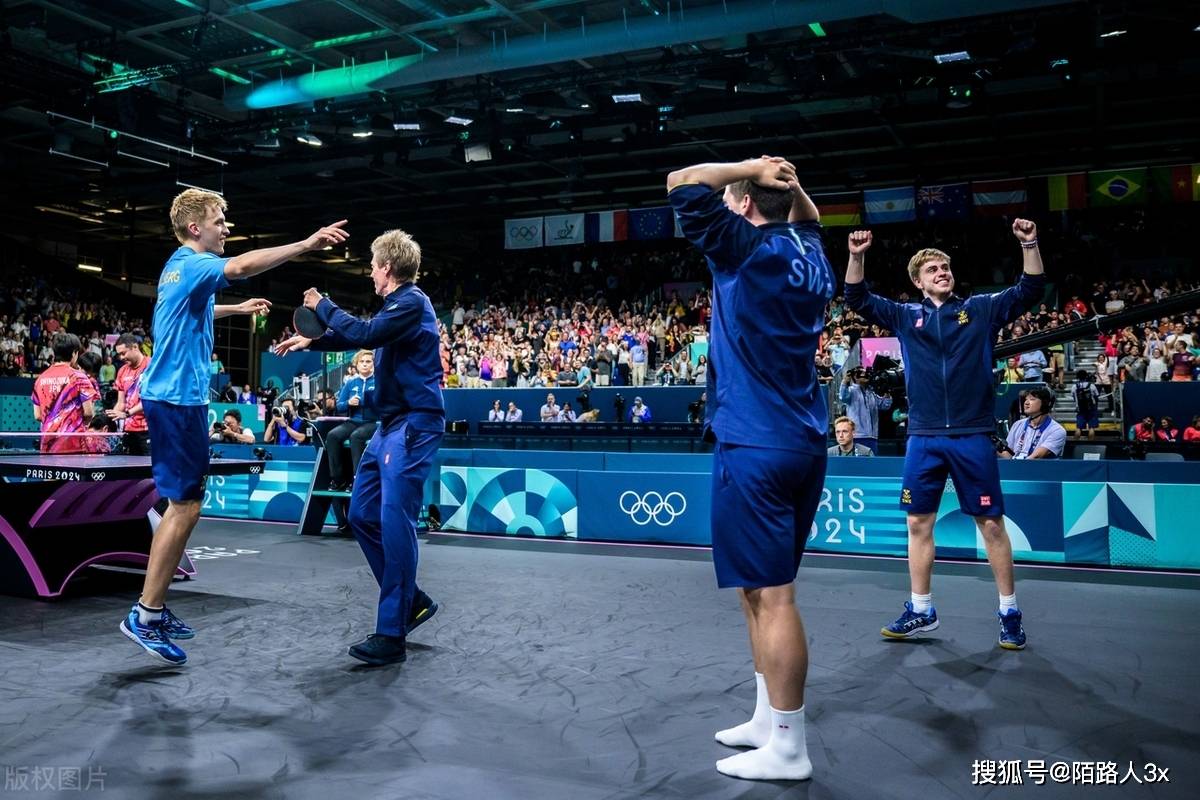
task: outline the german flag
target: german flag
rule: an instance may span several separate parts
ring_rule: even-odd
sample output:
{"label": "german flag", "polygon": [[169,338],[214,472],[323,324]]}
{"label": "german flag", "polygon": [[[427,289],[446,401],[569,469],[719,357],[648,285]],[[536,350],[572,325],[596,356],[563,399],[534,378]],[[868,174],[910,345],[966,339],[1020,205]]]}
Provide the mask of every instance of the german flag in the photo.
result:
{"label": "german flag", "polygon": [[861,193],[857,192],[849,192],[837,194],[817,195],[811,198],[817,206],[820,213],[822,225],[826,227],[850,227],[862,225],[863,207]]}

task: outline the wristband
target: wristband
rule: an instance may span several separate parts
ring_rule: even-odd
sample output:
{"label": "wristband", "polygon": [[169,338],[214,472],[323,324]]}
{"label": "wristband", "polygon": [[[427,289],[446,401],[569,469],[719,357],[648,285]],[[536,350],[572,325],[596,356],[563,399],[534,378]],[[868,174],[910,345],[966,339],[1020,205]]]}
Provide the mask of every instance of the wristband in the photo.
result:
{"label": "wristband", "polygon": [[1038,246],[1038,241],[1036,238],[1028,242],[1021,242],[1020,244],[1021,248],[1026,249],[1030,249],[1034,248]]}

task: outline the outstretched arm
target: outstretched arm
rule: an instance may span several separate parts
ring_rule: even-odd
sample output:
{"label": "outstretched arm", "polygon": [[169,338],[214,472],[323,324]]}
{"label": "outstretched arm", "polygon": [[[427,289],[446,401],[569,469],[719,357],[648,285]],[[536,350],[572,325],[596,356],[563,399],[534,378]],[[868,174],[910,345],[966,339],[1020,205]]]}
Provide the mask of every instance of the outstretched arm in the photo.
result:
{"label": "outstretched arm", "polygon": [[214,306],[214,319],[219,319],[230,316],[241,314],[264,314],[268,313],[271,305],[270,301],[262,298],[256,298],[233,305],[221,305],[219,304]]}
{"label": "outstretched arm", "polygon": [[230,280],[247,278],[269,270],[307,252],[318,250],[344,242],[350,235],[342,228],[348,220],[342,220],[322,228],[303,241],[271,248],[256,249],[227,260],[223,268],[225,277]]}

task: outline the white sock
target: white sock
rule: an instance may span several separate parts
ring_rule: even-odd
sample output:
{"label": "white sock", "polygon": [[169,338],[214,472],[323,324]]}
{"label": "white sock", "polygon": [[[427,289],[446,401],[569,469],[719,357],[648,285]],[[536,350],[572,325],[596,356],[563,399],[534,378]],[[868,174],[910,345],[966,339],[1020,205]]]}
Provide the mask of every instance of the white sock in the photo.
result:
{"label": "white sock", "polygon": [[770,708],[772,728],[770,740],[764,747],[735,755],[716,762],[717,770],[728,776],[752,780],[805,780],[812,776],[812,764],[807,754],[804,715],[804,707],[793,711],[782,711]]}
{"label": "white sock", "polygon": [[764,674],[756,672],[756,703],[754,712],[750,720],[734,727],[719,731],[715,735],[715,740],[729,747],[761,747],[767,744],[771,735],[771,712]]}
{"label": "white sock", "polygon": [[135,607],[138,613],[139,622],[142,626],[162,621],[164,608],[161,607],[156,609],[146,606],[139,601]]}
{"label": "white sock", "polygon": [[911,593],[911,603],[913,607],[913,611],[917,613],[926,613],[932,608],[932,594],[921,594]]}
{"label": "white sock", "polygon": [[999,610],[1001,614],[1006,614],[1010,610],[1017,610],[1017,605],[1015,591],[1014,594],[1008,595],[999,595]]}

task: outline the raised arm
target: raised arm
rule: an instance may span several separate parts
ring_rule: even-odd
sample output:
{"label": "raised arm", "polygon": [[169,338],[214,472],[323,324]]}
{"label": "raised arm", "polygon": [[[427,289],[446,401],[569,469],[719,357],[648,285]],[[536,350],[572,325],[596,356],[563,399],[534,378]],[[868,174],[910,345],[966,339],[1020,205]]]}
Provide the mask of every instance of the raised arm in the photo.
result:
{"label": "raised arm", "polygon": [[1019,218],[1014,220],[1012,228],[1014,234],[1019,241],[1022,249],[1024,274],[1033,275],[1044,275],[1044,268],[1038,245],[1036,224],[1031,221]]}
{"label": "raised arm", "polygon": [[307,252],[318,250],[344,242],[350,235],[342,228],[348,220],[342,220],[321,228],[309,237],[302,241],[270,248],[256,249],[227,260],[223,268],[225,277],[231,280],[247,278],[269,270]]}
{"label": "raised arm", "polygon": [[820,217],[819,210],[797,180],[790,183],[793,194],[792,208],[789,214],[789,222],[819,222]]}
{"label": "raised arm", "polygon": [[679,186],[690,184],[703,184],[715,190],[742,180],[750,180],[765,187],[782,190],[789,189],[796,181],[795,167],[782,158],[764,156],[760,158],[728,163],[709,163],[694,165],[669,173],[667,180],[667,188],[669,192]]}
{"label": "raised arm", "polygon": [[873,241],[872,231],[860,231],[852,231],[849,235],[849,260],[845,280],[847,284],[855,284],[863,282],[865,278],[865,253],[870,247]]}

